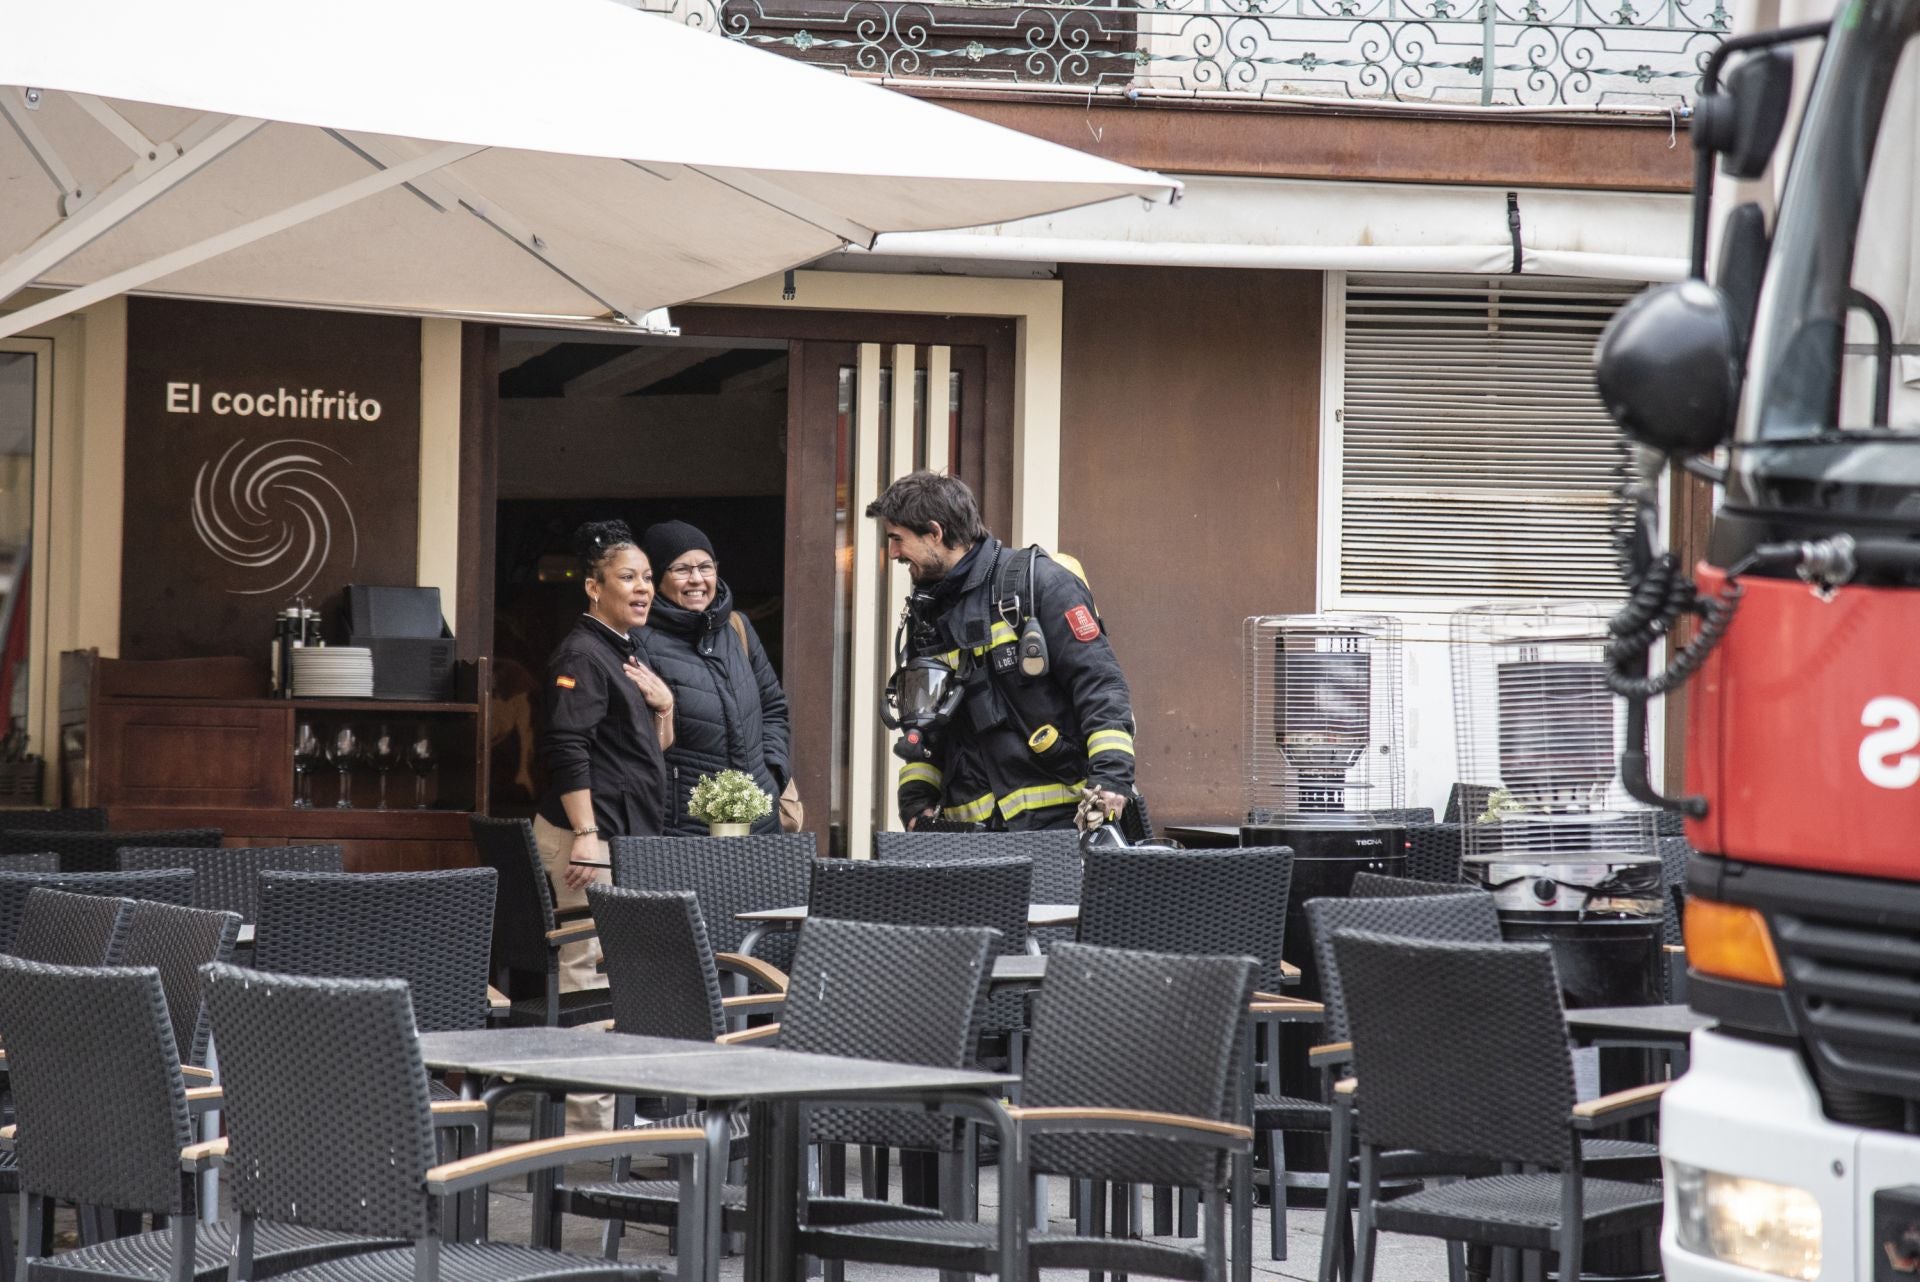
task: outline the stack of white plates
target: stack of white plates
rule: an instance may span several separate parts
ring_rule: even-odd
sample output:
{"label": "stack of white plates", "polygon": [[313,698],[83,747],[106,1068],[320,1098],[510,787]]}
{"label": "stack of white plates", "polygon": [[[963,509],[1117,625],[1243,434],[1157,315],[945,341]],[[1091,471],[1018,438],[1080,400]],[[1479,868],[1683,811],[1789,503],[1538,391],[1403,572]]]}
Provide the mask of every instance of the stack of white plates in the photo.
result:
{"label": "stack of white plates", "polygon": [[371,697],[373,692],[373,663],[370,649],[363,647],[301,647],[293,650],[291,658],[293,696],[297,698]]}

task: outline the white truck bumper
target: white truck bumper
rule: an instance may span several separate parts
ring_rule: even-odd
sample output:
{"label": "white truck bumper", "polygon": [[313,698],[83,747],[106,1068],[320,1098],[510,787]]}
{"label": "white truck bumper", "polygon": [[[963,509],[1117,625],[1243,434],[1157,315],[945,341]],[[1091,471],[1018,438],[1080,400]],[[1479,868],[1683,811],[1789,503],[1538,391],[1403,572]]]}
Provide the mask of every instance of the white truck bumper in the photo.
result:
{"label": "white truck bumper", "polygon": [[1666,1275],[1673,1282],[1753,1282],[1773,1275],[1684,1249],[1678,1242],[1674,1163],[1806,1190],[1819,1205],[1821,1248],[1818,1282],[1848,1282],[1872,1278],[1880,1248],[1874,1233],[1873,1204],[1876,1189],[1920,1184],[1920,1137],[1834,1124],[1823,1115],[1816,1089],[1796,1052],[1704,1031],[1693,1036],[1691,1070],[1665,1093],[1661,1114],[1661,1148],[1668,1175],[1661,1251]]}

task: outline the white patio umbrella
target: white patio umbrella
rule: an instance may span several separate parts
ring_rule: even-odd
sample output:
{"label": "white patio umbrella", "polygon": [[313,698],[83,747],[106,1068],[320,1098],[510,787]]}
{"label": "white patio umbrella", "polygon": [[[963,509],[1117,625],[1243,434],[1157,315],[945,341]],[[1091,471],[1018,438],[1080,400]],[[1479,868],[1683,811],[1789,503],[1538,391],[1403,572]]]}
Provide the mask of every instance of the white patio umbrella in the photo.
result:
{"label": "white patio umbrella", "polygon": [[657,325],[653,310],[779,271],[849,243],[869,246],[876,233],[991,224],[1124,195],[1167,196],[1178,184],[601,0],[0,0],[0,223],[0,300],[34,284],[68,292],[0,317],[0,338],[115,293],[137,292],[560,324]]}

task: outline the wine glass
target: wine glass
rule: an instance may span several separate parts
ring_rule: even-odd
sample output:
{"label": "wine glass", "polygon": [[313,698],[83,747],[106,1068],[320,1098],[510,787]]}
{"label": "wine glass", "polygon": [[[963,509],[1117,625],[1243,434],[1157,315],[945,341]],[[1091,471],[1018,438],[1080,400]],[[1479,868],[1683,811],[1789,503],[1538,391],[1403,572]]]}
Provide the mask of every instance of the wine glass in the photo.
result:
{"label": "wine glass", "polygon": [[327,754],[339,775],[339,790],[336,808],[343,809],[353,808],[350,794],[351,782],[351,772],[360,748],[359,740],[351,726],[342,725],[333,735],[327,744]]}
{"label": "wine glass", "polygon": [[426,728],[422,726],[417,728],[414,738],[407,745],[404,755],[405,763],[416,777],[415,808],[428,808],[428,778],[437,763],[437,756]]}
{"label": "wine glass", "polygon": [[377,809],[387,810],[387,778],[390,771],[400,763],[402,752],[401,742],[388,725],[383,723],[377,726],[374,736],[366,746],[364,755],[367,766],[377,774],[379,788]]}
{"label": "wine glass", "polygon": [[295,795],[292,803],[295,808],[312,808],[311,791],[311,774],[323,761],[326,752],[311,722],[302,721],[297,724],[295,741],[293,747],[293,764],[295,775]]}

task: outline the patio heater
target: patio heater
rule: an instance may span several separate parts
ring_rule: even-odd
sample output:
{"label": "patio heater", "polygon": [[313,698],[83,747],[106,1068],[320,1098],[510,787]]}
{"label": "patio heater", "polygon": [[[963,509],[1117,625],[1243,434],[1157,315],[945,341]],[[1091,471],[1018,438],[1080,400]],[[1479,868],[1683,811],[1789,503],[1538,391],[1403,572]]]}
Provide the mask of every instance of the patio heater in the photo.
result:
{"label": "patio heater", "polygon": [[1451,625],[1455,728],[1461,782],[1492,789],[1483,813],[1463,816],[1463,876],[1493,892],[1506,938],[1550,942],[1569,1005],[1626,1005],[1660,1000],[1663,886],[1653,813],[1629,799],[1617,775],[1625,717],[1606,679],[1607,621],[1614,607],[1597,603],[1529,603],[1479,606],[1455,613]]}
{"label": "patio heater", "polygon": [[[1245,626],[1245,819],[1240,831],[1242,846],[1287,846],[1295,853],[1283,956],[1303,969],[1303,982],[1289,993],[1311,999],[1320,996],[1303,905],[1313,898],[1345,896],[1359,871],[1405,874],[1407,831],[1397,822],[1405,793],[1402,637],[1398,619],[1372,615],[1274,615],[1249,618]],[[1324,1189],[1325,1147],[1317,1136],[1289,1134],[1286,1139],[1288,1179],[1297,1200],[1306,1189]],[[1287,1045],[1280,1062],[1282,1091],[1297,1097],[1319,1089],[1302,1045]]]}

